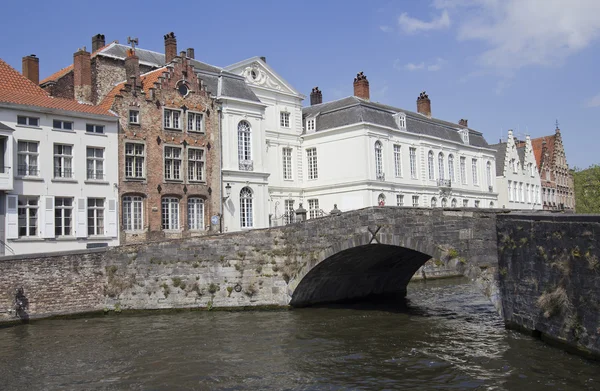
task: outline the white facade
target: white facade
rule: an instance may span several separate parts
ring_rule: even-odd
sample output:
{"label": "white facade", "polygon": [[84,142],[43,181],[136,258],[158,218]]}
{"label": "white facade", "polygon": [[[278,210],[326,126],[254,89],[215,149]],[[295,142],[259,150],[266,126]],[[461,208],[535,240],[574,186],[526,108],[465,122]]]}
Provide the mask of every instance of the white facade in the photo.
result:
{"label": "white facade", "polygon": [[104,115],[99,115],[11,104],[0,104],[0,122],[12,129],[12,138],[7,150],[12,151],[9,164],[13,185],[3,196],[2,204],[5,214],[4,255],[12,255],[83,249],[93,247],[118,245],[118,158],[117,118]]}
{"label": "white facade", "polygon": [[517,147],[512,131],[508,131],[507,143],[499,144],[497,157],[499,168],[496,179],[499,192],[498,197],[499,207],[509,209],[532,210],[542,210],[541,182],[530,138],[528,135],[523,146]]}

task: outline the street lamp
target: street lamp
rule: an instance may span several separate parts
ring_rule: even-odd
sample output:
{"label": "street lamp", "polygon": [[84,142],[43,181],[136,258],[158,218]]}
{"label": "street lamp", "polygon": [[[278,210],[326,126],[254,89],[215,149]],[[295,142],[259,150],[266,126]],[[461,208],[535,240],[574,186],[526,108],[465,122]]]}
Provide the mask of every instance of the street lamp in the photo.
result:
{"label": "street lamp", "polygon": [[222,198],[225,200],[229,199],[230,195],[231,195],[231,191],[232,187],[228,182],[227,185],[225,187],[225,192],[226,196]]}

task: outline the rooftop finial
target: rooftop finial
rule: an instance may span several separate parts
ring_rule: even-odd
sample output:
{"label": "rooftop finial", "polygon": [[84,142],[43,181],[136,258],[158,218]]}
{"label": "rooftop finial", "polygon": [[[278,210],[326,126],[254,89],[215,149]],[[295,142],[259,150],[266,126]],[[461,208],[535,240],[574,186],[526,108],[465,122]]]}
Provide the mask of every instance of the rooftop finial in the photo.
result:
{"label": "rooftop finial", "polygon": [[139,45],[139,41],[137,37],[136,38],[128,37],[127,39],[127,43],[131,45],[132,50],[135,51],[135,46],[138,45]]}

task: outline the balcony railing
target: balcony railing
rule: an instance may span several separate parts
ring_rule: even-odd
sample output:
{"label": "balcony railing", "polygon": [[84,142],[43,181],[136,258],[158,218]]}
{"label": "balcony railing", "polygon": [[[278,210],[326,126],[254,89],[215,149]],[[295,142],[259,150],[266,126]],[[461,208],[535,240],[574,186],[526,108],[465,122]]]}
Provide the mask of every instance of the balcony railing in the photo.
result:
{"label": "balcony railing", "polygon": [[451,188],[451,180],[447,179],[438,179],[437,183],[438,185],[438,187],[447,188]]}
{"label": "balcony railing", "polygon": [[242,171],[253,171],[253,161],[251,160],[241,160],[243,161],[239,161],[239,170]]}
{"label": "balcony railing", "polygon": [[102,180],[104,179],[104,175],[103,171],[97,170],[87,170],[87,179],[90,180]]}
{"label": "balcony railing", "polygon": [[19,165],[17,170],[17,174],[20,176],[38,176],[39,172],[37,166],[27,165]]}
{"label": "balcony railing", "polygon": [[73,177],[73,173],[72,169],[68,169],[64,168],[65,169],[55,169],[54,172],[54,177],[57,178],[71,178]]}
{"label": "balcony railing", "polygon": [[384,181],[385,179],[385,173],[383,172],[377,172],[376,175],[376,179],[379,180]]}

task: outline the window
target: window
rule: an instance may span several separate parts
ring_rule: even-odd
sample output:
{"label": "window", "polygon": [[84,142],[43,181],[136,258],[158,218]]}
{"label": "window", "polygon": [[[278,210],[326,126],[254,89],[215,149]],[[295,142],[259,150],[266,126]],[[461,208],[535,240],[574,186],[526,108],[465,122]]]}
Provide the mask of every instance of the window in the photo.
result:
{"label": "window", "polygon": [[469,130],[467,129],[462,129],[458,131],[460,132],[459,133],[464,144],[469,144]]}
{"label": "window", "polygon": [[469,206],[469,202],[468,199],[463,199],[463,207],[467,207]]}
{"label": "window", "polygon": [[54,144],[54,178],[72,178],[72,145]]}
{"label": "window", "polygon": [[69,236],[73,235],[72,218],[73,198],[67,198],[55,197],[55,204],[54,213],[55,221],[54,225],[55,227],[55,236]]}
{"label": "window", "polygon": [[244,187],[240,192],[240,224],[241,228],[253,228],[253,196],[252,191],[249,187]]}
{"label": "window", "polygon": [[383,164],[382,149],[382,145],[380,141],[376,141],[375,144],[375,156],[376,178],[379,179],[384,179]]}
{"label": "window", "polygon": [[192,148],[188,148],[188,181],[204,181],[204,150]]}
{"label": "window", "polygon": [[489,188],[491,189],[493,188],[492,175],[491,162],[488,161],[486,165],[486,169],[487,183]]}
{"label": "window", "polygon": [[179,230],[179,199],[174,197],[164,197],[162,200],[162,230]]}
{"label": "window", "polygon": [[411,178],[413,179],[417,179],[417,174],[416,155],[416,148],[411,147],[409,148],[410,166]]}
{"label": "window", "polygon": [[460,167],[461,183],[463,184],[467,184],[466,169],[466,158],[464,157],[460,157]]}
{"label": "window", "polygon": [[39,125],[39,118],[33,117],[21,116],[17,116],[17,124],[20,125],[36,127],[40,126]]}
{"label": "window", "polygon": [[516,160],[517,159],[512,158],[510,161],[510,164],[512,168],[513,172],[513,173],[517,173],[518,169],[518,164]]}
{"label": "window", "polygon": [[433,208],[437,207],[437,199],[436,197],[432,197],[431,202],[431,207]]}
{"label": "window", "polygon": [[480,206],[480,202],[479,200],[475,200],[474,203],[475,208],[479,208]]}
{"label": "window", "polygon": [[86,132],[90,133],[94,133],[103,134],[104,132],[104,126],[102,125],[90,124],[86,124]]}
{"label": "window", "polygon": [[396,194],[397,206],[404,206],[404,195],[398,194],[397,196]]}
{"label": "window", "polygon": [[521,181],[519,184],[519,200],[520,202],[524,202],[523,184]]}
{"label": "window", "polygon": [[280,126],[282,127],[289,128],[290,126],[290,113],[288,112],[280,112]]}
{"label": "window", "polygon": [[453,182],[454,182],[455,177],[454,176],[454,158],[453,154],[449,154],[448,159],[448,171],[449,177],[448,179]]}
{"label": "window", "polygon": [[18,141],[18,175],[23,176],[38,176],[38,142],[22,141]]}
{"label": "window", "polygon": [[181,156],[181,148],[175,147],[165,146],[164,153],[164,161],[165,179],[170,180],[181,180],[181,165],[182,161]]}
{"label": "window", "polygon": [[489,207],[490,208],[494,208],[494,202],[490,202]]}
{"label": "window", "polygon": [[400,130],[405,130],[406,128],[406,117],[404,113],[395,113],[394,116],[397,125]]}
{"label": "window", "polygon": [[380,193],[378,197],[378,205],[381,206],[385,206],[385,202],[386,198],[384,194],[382,193]]}
{"label": "window", "polygon": [[182,113],[178,110],[168,109],[164,109],[164,128],[167,129],[181,130],[182,128],[180,117]]}
{"label": "window", "polygon": [[447,199],[445,198],[443,198],[441,202],[441,207],[446,208],[447,206]]}
{"label": "window", "polygon": [[103,163],[104,157],[104,149],[102,148],[87,147],[87,179],[93,179],[100,180],[104,179]]}
{"label": "window", "polygon": [[103,235],[104,233],[104,198],[88,198],[87,201],[88,223],[88,236]]}
{"label": "window", "polygon": [[306,122],[306,128],[308,132],[315,131],[315,119],[308,119]]}
{"label": "window", "polygon": [[478,185],[478,176],[477,163],[477,159],[472,159],[472,169],[473,183],[474,185]]}
{"label": "window", "polygon": [[428,156],[428,172],[429,180],[433,180],[435,179],[434,170],[434,162],[433,151],[429,151]]}
{"label": "window", "polygon": [[285,224],[289,224],[294,222],[295,213],[294,208],[294,200],[292,200],[288,199],[284,201],[284,210],[285,208],[284,217],[284,222]]}
{"label": "window", "polygon": [[308,200],[309,208],[309,218],[311,219],[319,217],[319,203],[318,199],[310,199]]}
{"label": "window", "polygon": [[205,230],[204,217],[204,200],[198,197],[188,198],[188,229],[193,230]]}
{"label": "window", "polygon": [[513,182],[513,195],[512,197],[513,201],[517,202],[518,201],[517,190],[517,182]]}
{"label": "window", "polygon": [[18,225],[19,237],[28,237],[37,236],[38,220],[38,197],[30,196],[24,196],[18,195]]}
{"label": "window", "polygon": [[439,179],[443,180],[444,178],[444,156],[442,152],[441,151],[438,155],[438,165]]}
{"label": "window", "polygon": [[419,196],[415,195],[413,195],[412,198],[412,206],[414,207],[418,207],[419,205]]}
{"label": "window", "polygon": [[317,157],[317,153],[316,148],[310,148],[306,150],[307,154],[308,166],[308,179],[316,179],[318,178]]}
{"label": "window", "polygon": [[130,109],[129,112],[129,123],[132,124],[140,124],[139,111],[139,110]]}
{"label": "window", "polygon": [[531,203],[531,190],[530,185],[528,182],[526,185],[526,199],[527,203]]}
{"label": "window", "polygon": [[143,201],[142,197],[138,196],[124,196],[123,199],[123,224],[124,230],[129,231],[139,231],[143,230]]}
{"label": "window", "polygon": [[68,121],[58,120],[54,119],[56,120],[53,120],[53,129],[61,130],[65,130],[72,131],[73,129],[73,122]]}
{"label": "window", "polygon": [[283,148],[282,152],[283,164],[283,179],[286,180],[292,180],[292,148]]}
{"label": "window", "polygon": [[457,206],[457,199],[455,198],[453,198],[451,202],[451,206],[452,208],[456,208]]}
{"label": "window", "polygon": [[194,112],[189,112],[189,110],[187,114],[188,118],[188,131],[195,132],[204,132],[203,119],[203,114]]}
{"label": "window", "polygon": [[528,169],[529,175],[533,177],[535,173],[534,172],[533,164],[532,163],[528,163]]}
{"label": "window", "polygon": [[125,143],[125,174],[126,178],[145,178],[144,168],[145,152],[144,154],[145,147],[143,144],[133,143]]}
{"label": "window", "polygon": [[238,154],[240,170],[252,171],[251,139],[251,131],[250,124],[245,121],[241,121],[238,125]]}
{"label": "window", "polygon": [[508,180],[508,191],[509,201],[513,201],[512,185],[512,181]]}
{"label": "window", "polygon": [[401,146],[399,145],[395,145],[393,146],[394,150],[394,158],[395,176],[397,177],[401,177],[402,175],[401,151]]}

